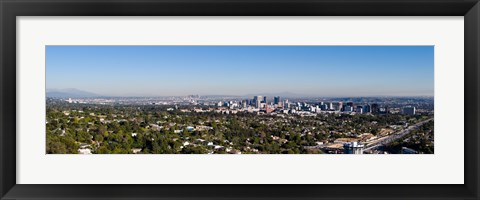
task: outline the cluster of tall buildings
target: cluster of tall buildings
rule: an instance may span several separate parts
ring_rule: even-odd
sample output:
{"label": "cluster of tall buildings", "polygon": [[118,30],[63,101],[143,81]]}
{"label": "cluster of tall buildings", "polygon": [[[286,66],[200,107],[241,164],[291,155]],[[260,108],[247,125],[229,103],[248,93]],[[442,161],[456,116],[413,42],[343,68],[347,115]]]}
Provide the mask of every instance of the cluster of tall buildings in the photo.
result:
{"label": "cluster of tall buildings", "polygon": [[247,104],[255,107],[256,108],[263,109],[261,108],[266,108],[270,105],[276,108],[288,108],[288,100],[283,101],[281,97],[280,96],[276,96],[274,97],[274,101],[269,103],[268,105],[267,98],[267,96],[254,96],[253,99],[249,100],[244,100],[245,103],[243,104],[247,105]]}
{"label": "cluster of tall buildings", "polygon": [[[233,108],[238,108],[240,107],[245,108],[252,107],[263,110],[270,111],[270,112],[276,109],[290,110],[294,112],[297,111],[306,111],[315,113],[322,111],[333,111],[348,112],[365,113],[382,114],[386,114],[389,112],[389,108],[385,105],[380,105],[376,103],[369,104],[369,103],[360,104],[352,102],[321,102],[314,104],[304,102],[300,102],[290,103],[288,99],[284,100],[279,96],[274,96],[273,101],[267,102],[267,96],[255,96],[251,99],[246,99],[239,101],[219,102],[217,106],[223,106]],[[403,113],[410,115],[415,115],[415,107],[411,106],[403,107]]]}
{"label": "cluster of tall buildings", "polygon": [[380,107],[378,103],[360,105],[356,105],[352,102],[346,102],[344,105],[344,102],[329,102],[331,103],[320,102],[319,104],[319,108],[324,111],[336,111],[347,112],[368,113],[387,113],[388,111],[388,107]]}

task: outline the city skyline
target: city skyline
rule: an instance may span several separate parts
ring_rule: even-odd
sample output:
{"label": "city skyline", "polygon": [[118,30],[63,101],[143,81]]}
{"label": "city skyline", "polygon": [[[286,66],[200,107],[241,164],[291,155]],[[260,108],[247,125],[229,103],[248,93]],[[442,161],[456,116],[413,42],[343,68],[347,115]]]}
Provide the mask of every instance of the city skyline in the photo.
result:
{"label": "city skyline", "polygon": [[260,95],[283,95],[280,93],[289,93],[302,96],[323,96],[327,97],[342,96],[434,96],[434,85],[433,46],[46,46],[46,90],[70,88],[87,91],[104,96],[181,96],[194,94],[203,95],[228,95],[237,96]]}

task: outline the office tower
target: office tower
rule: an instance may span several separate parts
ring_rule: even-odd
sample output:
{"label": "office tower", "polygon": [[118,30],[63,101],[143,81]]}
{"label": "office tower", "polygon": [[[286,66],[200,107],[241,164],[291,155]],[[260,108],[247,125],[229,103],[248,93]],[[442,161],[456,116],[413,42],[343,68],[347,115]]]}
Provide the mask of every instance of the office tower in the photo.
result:
{"label": "office tower", "polygon": [[375,103],[371,105],[371,112],[374,113],[379,113],[379,105],[376,103]]}
{"label": "office tower", "polygon": [[325,104],[323,104],[320,106],[321,110],[328,110],[327,105]]}
{"label": "office tower", "polygon": [[334,109],[333,102],[330,102],[330,104],[329,109],[332,110]]}
{"label": "office tower", "polygon": [[281,107],[282,108],[283,107],[283,103],[280,96],[276,96],[275,98],[274,96],[274,105],[278,106],[276,107]]}
{"label": "office tower", "polygon": [[352,107],[353,109],[354,105],[353,102],[347,102],[347,104],[345,105]]}
{"label": "office tower", "polygon": [[343,111],[343,102],[339,102],[338,105],[339,105],[338,108],[339,111]]}
{"label": "office tower", "polygon": [[275,96],[274,99],[274,104],[277,104],[277,106],[280,102],[281,101],[279,96]]}
{"label": "office tower", "polygon": [[283,104],[283,108],[287,109],[290,108],[290,104],[288,100],[289,99],[285,100],[282,104]]}
{"label": "office tower", "polygon": [[263,102],[261,102],[267,104],[267,97],[265,95],[263,98]]}
{"label": "office tower", "polygon": [[363,113],[363,107],[361,106],[357,106],[356,108],[356,112],[359,113]]}
{"label": "office tower", "polygon": [[245,108],[248,106],[249,101],[247,98],[246,100],[242,100],[242,107]]}
{"label": "office tower", "polygon": [[408,106],[403,108],[403,113],[407,115],[415,115],[416,113],[416,108],[411,106]]}
{"label": "office tower", "polygon": [[254,100],[254,105],[256,108],[260,108],[261,107],[262,97],[263,96],[254,96],[253,102]]}
{"label": "office tower", "polygon": [[347,105],[347,106],[344,107],[344,112],[353,112],[353,107]]}
{"label": "office tower", "polygon": [[370,109],[370,105],[366,104],[368,105],[364,105],[363,107],[363,111],[364,113],[368,113],[371,112]]}

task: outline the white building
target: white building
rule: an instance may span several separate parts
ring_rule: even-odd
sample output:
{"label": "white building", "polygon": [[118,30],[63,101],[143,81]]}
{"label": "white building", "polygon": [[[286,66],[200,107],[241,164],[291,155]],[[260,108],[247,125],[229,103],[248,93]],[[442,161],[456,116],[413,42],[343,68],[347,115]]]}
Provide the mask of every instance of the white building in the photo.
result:
{"label": "white building", "polygon": [[132,153],[136,154],[141,152],[143,150],[140,148],[135,148],[130,150],[132,150]]}
{"label": "white building", "polygon": [[345,154],[363,154],[364,145],[358,142],[348,142],[350,143],[345,143],[343,147],[344,147],[344,150]]}
{"label": "white building", "polygon": [[81,154],[92,154],[91,151],[91,149],[86,148],[84,149],[80,148],[82,149],[78,149],[78,153]]}

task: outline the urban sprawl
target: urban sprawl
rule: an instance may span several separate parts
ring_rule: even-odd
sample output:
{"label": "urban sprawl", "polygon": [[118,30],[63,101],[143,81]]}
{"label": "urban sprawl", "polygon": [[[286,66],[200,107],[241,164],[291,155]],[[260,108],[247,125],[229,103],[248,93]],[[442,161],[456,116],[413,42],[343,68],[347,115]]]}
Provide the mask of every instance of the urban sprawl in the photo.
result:
{"label": "urban sprawl", "polygon": [[265,96],[242,97],[236,96],[210,96],[188,95],[189,96],[162,97],[47,97],[46,129],[47,133],[46,153],[51,154],[237,154],[434,154],[434,108],[433,97],[374,97],[332,98]]}

